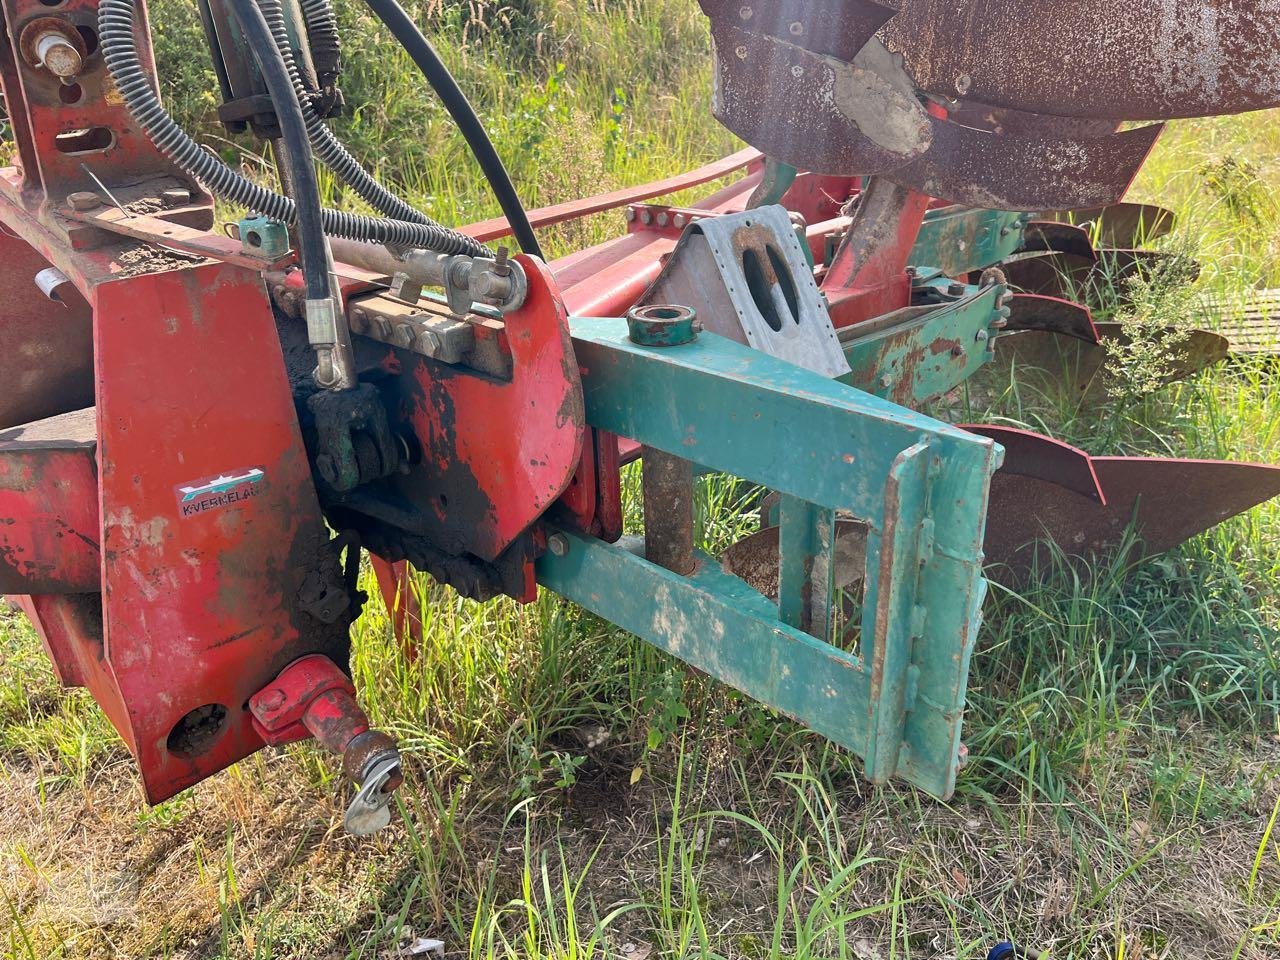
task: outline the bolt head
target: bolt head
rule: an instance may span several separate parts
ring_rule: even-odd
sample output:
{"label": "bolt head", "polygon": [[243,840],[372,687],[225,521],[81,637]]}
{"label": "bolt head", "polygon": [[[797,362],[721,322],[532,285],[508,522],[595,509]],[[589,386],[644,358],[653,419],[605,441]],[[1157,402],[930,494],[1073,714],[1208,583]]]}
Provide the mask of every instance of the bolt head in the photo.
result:
{"label": "bolt head", "polygon": [[551,535],[548,539],[548,549],[554,556],[563,557],[569,553],[570,547],[569,542],[563,534],[556,533]]}
{"label": "bolt head", "polygon": [[268,710],[275,710],[283,706],[286,700],[286,695],[282,689],[275,688],[266,691],[257,698],[260,706]]}
{"label": "bolt head", "polygon": [[884,375],[879,379],[880,386],[885,389],[888,389],[894,385],[894,379],[889,375]]}
{"label": "bolt head", "polygon": [[793,36],[800,36],[804,31],[804,27],[803,23],[799,21],[795,21],[790,24],[789,31]]}
{"label": "bolt head", "polygon": [[67,201],[73,210],[84,212],[92,210],[102,205],[102,200],[96,193],[89,191],[80,191],[68,194]]}
{"label": "bolt head", "polygon": [[753,16],[753,10],[751,6],[745,5],[741,7],[740,6],[739,15],[742,20],[750,20]]}
{"label": "bolt head", "polygon": [[427,356],[434,357],[438,354],[442,346],[440,338],[434,331],[428,330],[423,330],[418,336],[416,343],[416,347],[417,351]]}

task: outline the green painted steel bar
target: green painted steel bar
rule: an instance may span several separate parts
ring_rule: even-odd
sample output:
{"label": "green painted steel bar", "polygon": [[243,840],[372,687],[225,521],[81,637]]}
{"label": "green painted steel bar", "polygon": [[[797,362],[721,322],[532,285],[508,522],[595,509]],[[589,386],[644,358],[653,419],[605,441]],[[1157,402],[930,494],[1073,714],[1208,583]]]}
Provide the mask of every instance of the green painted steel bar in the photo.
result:
{"label": "green painted steel bar", "polygon": [[[777,605],[707,560],[686,579],[612,545],[577,539],[564,557],[548,554],[537,565],[540,582],[871,759],[868,773],[877,781],[901,775],[933,794],[947,797],[955,785],[964,689],[982,595],[981,554],[987,494],[1002,451],[988,441],[714,335],[704,333],[693,343],[663,349],[632,344],[621,320],[574,318],[570,323],[581,368],[589,424],[782,492],[791,530],[781,573],[783,596]],[[826,637],[829,601],[820,624],[804,611],[805,595],[829,586],[831,532],[837,511],[868,523],[867,599],[862,610],[863,657],[872,652],[871,666],[792,625],[806,620]]]}
{"label": "green painted steel bar", "polygon": [[686,578],[646,560],[622,544],[610,544],[562,530],[566,549],[560,557],[549,551],[536,562],[537,580],[544,586],[732,686],[807,724],[811,729],[863,756],[866,751],[869,725],[866,709],[870,677],[857,657],[839,651],[778,619],[776,605],[739,579],[724,572],[715,560],[700,553],[698,569]]}
{"label": "green painted steel bar", "polygon": [[779,593],[779,615],[788,624],[821,639],[829,639],[831,628],[831,609],[834,593],[836,519],[835,511],[784,494],[781,498],[779,541],[780,552]]}
{"label": "green painted steel bar", "polygon": [[993,345],[1002,321],[1008,318],[1008,309],[999,304],[1008,289],[1002,284],[985,288],[967,287],[966,296],[951,303],[908,308],[840,331],[843,350],[852,370],[840,380],[903,406],[914,408],[947,394],[975,374],[986,363],[994,359]]}
{"label": "green painted steel bar", "polygon": [[1030,214],[950,206],[931,210],[926,216],[910,258],[912,264],[938,267],[949,276],[957,277],[986,268],[1006,259],[1021,248],[1026,225],[1030,220]]}
{"label": "green painted steel bar", "polygon": [[[882,528],[873,528],[868,538],[867,557],[868,570],[878,570],[878,576],[869,576],[864,602],[863,637],[875,637],[863,647],[863,657],[871,662],[871,715],[874,735],[870,737],[866,762],[867,776],[874,782],[886,781],[898,769],[899,752],[903,742],[906,710],[911,706],[907,692],[908,676],[914,644],[922,637],[924,609],[919,594],[921,568],[928,560],[923,528],[926,517],[929,457],[928,445],[920,443],[899,455],[885,485],[886,517]],[[872,632],[867,629],[868,619],[874,624]],[[925,496],[914,495],[923,489]]]}

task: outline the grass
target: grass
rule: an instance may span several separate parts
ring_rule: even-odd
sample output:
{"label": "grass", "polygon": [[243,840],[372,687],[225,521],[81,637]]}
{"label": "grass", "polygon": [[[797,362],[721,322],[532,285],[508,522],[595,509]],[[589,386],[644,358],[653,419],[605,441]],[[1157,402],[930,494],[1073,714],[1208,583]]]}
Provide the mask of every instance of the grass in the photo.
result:
{"label": "grass", "polygon": [[[419,657],[405,659],[376,600],[354,630],[356,679],[373,719],[399,737],[411,767],[392,830],[360,842],[339,831],[345,789],[335,763],[306,744],[257,755],[157,808],[145,808],[127,752],[85,694],[60,691],[32,632],[18,615],[0,618],[0,909],[8,919],[0,950],[5,960],[72,957],[369,958],[391,956],[408,935],[443,939],[450,958],[573,958],[977,958],[1003,936],[1051,950],[1053,958],[1266,958],[1280,953],[1280,695],[1280,524],[1271,504],[1150,562],[1085,569],[1065,563],[1032,591],[995,591],[972,670],[966,738],[971,756],[952,803],[938,803],[906,787],[869,788],[845,753],[548,594],[531,606],[471,604],[423,581],[428,621]],[[542,204],[668,174],[727,152],[733,144],[708,115],[707,35],[688,0],[524,0],[498,7],[482,3],[418,8],[489,125],[529,203]],[[1178,210],[1180,229],[1161,244],[1199,258],[1205,275],[1187,298],[1156,287],[1140,292],[1136,319],[1202,321],[1199,298],[1279,285],[1280,126],[1263,116],[1174,124],[1135,191]],[[1039,428],[1096,452],[1278,460],[1280,401],[1271,361],[1236,362],[1172,387],[1145,386],[1138,349],[1129,388],[1081,410],[1047,387],[996,365],[960,404],[964,414]],[[457,137],[388,40],[351,4],[344,4],[352,114],[340,131],[395,187],[448,223],[497,213]],[[257,146],[220,137],[192,10],[184,1],[153,3],[170,108],[227,156],[264,170]],[[752,521],[737,509],[744,491],[706,481],[698,533],[712,548],[732,542]],[[606,216],[546,233],[551,256],[613,235],[621,218]],[[331,203],[349,199],[328,182]]]}

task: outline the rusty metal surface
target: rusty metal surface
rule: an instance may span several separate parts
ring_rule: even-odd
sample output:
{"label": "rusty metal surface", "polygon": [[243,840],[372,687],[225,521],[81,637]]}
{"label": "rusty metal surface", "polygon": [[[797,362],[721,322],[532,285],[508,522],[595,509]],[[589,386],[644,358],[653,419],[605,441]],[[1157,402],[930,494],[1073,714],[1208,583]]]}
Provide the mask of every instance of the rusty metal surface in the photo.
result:
{"label": "rusty metal surface", "polygon": [[1037,331],[1066,335],[1095,345],[1100,342],[1100,336],[1088,308],[1076,302],[1056,297],[1022,293],[1012,295],[1007,305],[1011,311],[1006,330],[1010,333],[1022,331]]}
{"label": "rusty metal surface", "polygon": [[904,55],[908,70],[922,90],[947,97],[970,97],[982,103],[1034,113],[1120,120],[1155,120],[1234,113],[1280,105],[1280,5],[1270,0],[1103,0],[1049,4],[1036,0],[900,0],[898,14],[880,31],[888,46]]}
{"label": "rusty metal surface", "polygon": [[1106,499],[1090,458],[1080,450],[1060,441],[1037,433],[1003,426],[970,424],[961,428],[996,441],[1004,447],[1006,456],[1004,471],[1053,483],[1093,502],[1103,504]]}
{"label": "rusty metal surface", "polygon": [[1037,220],[1029,223],[1026,227],[1022,249],[1025,252],[1056,252],[1069,254],[1090,260],[1097,260],[1097,255],[1089,232],[1082,227],[1071,224],[1054,221]]}
{"label": "rusty metal surface", "polygon": [[1100,247],[1134,249],[1169,234],[1176,225],[1176,216],[1172,211],[1154,205],[1130,202],[1123,202],[1100,207],[1061,211],[1043,211],[1035,215],[1037,219],[1067,222],[1086,227],[1091,231],[1097,230],[1097,242]]}
{"label": "rusty metal surface", "polygon": [[896,167],[928,150],[932,137],[928,115],[898,66],[883,62],[883,49],[872,43],[850,62],[817,54],[796,43],[740,28],[737,16],[712,18],[712,31],[716,56],[715,115],[727,128],[769,156],[813,173],[838,175],[879,173]]}
{"label": "rusty metal surface", "polygon": [[1001,265],[1010,283],[1024,292],[1094,303],[1125,302],[1129,299],[1130,279],[1135,277],[1181,284],[1194,283],[1200,274],[1200,264],[1182,255],[1146,250],[1105,248],[1096,250],[1096,261],[1074,253],[1052,252],[1009,260]]}
{"label": "rusty metal surface", "polygon": [[[1280,467],[1257,464],[1159,458],[1090,457],[1085,453],[1032,434],[1009,440],[1004,467],[993,480],[985,544],[992,577],[1010,583],[1023,583],[1046,556],[1038,552],[1040,542],[1055,543],[1069,558],[1113,557],[1132,542],[1132,560],[1164,552],[1232,517],[1280,494]],[[1077,474],[1091,468],[1097,478],[1101,501],[1053,479],[1072,456],[1078,461]],[[1137,540],[1126,540],[1131,522]],[[994,437],[999,432],[986,428],[983,433]]]}
{"label": "rusty metal surface", "polygon": [[1042,133],[1051,132],[1058,136],[1089,139],[1105,136],[1116,132],[1118,125],[1115,121],[1053,116],[1026,112],[984,104],[970,99],[962,99],[948,104],[949,117],[957,123],[996,133]]}
{"label": "rusty metal surface", "polygon": [[646,446],[643,450],[642,481],[645,555],[648,560],[676,573],[687,574],[694,570],[694,476],[692,462]]}
{"label": "rusty metal surface", "polygon": [[814,53],[850,62],[894,13],[887,5],[863,0],[699,0],[704,13],[715,22],[737,22],[742,28],[794,43],[801,43]]}
{"label": "rusty metal surface", "polygon": [[[779,599],[780,569],[780,527],[770,525],[734,543],[721,555],[720,560],[725,571],[739,577],[760,593],[774,600]],[[837,591],[849,591],[853,600],[853,590],[865,577],[868,528],[866,524],[855,520],[841,519],[835,523],[836,534],[832,564],[833,568],[832,590]]]}
{"label": "rusty metal surface", "polygon": [[1121,200],[1162,131],[1158,124],[1090,140],[1053,135],[1052,131],[997,134],[934,118],[930,147],[910,162],[885,172],[886,178],[943,200],[983,208],[1018,210],[1105,205]]}
{"label": "rusty metal surface", "polygon": [[[1029,370],[1036,370],[1053,380],[1076,402],[1098,402],[1106,398],[1115,381],[1107,366],[1108,355],[1105,342],[1109,340],[1123,344],[1127,342],[1127,335],[1122,325],[1117,323],[1094,324],[1099,338],[1096,344],[1084,338],[1046,331],[1030,330],[1007,334],[996,340],[996,357],[1013,365],[1020,378],[1027,378]],[[1196,329],[1168,328],[1157,335],[1166,339],[1169,348],[1160,359],[1163,382],[1170,383],[1186,379],[1226,359],[1230,351],[1229,341],[1217,333]]]}

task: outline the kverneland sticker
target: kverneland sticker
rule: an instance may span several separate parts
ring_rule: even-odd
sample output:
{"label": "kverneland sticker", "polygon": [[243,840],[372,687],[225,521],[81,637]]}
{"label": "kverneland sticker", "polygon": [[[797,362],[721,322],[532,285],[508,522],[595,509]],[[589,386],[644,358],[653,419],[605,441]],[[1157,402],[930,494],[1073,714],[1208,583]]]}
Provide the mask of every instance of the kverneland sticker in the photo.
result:
{"label": "kverneland sticker", "polygon": [[266,471],[256,467],[201,479],[174,488],[181,516],[186,518],[217,511],[253,498],[261,493]]}

